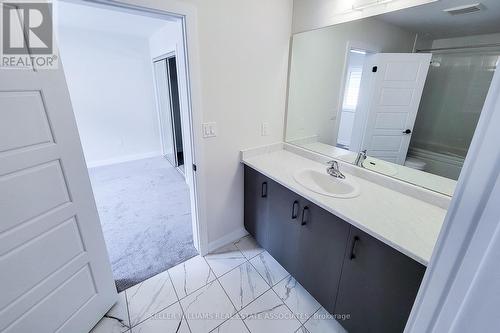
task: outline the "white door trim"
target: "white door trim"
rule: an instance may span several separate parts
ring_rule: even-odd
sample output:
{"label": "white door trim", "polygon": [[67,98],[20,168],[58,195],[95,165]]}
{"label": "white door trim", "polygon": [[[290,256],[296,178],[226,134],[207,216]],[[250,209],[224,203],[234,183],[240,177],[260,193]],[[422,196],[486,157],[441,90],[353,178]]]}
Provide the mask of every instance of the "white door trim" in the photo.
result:
{"label": "white door trim", "polygon": [[159,56],[153,58],[152,61],[153,63],[158,61],[167,59],[172,57],[176,57],[177,55],[177,48],[176,50],[170,51],[166,53]]}
{"label": "white door trim", "polygon": [[[161,147],[161,155],[170,163],[176,167],[177,159],[175,145],[175,138],[173,122],[172,99],[169,78],[168,64],[165,59],[162,59],[152,62],[153,72],[153,80],[155,100]],[[156,69],[157,65],[161,66],[160,72]],[[169,143],[171,146],[170,152],[168,148]],[[166,105],[162,104],[162,97],[164,103],[167,102]],[[163,94],[159,92],[164,89]]]}
{"label": "white door trim", "polygon": [[500,157],[498,124],[500,123],[500,71],[496,70],[493,80],[469,150],[448,212],[405,330],[406,333],[421,332],[495,332],[499,330],[500,318],[496,312],[500,306],[500,284],[498,278],[500,271],[498,264],[498,249],[500,245],[500,226],[499,222],[500,208],[498,204],[500,196]]}
{"label": "white door trim", "polygon": [[[160,97],[158,93],[158,85],[155,68],[155,63],[159,61],[168,59],[169,57],[176,56],[177,52],[177,47],[176,50],[168,52],[159,56],[152,58],[151,65],[151,69],[153,73],[153,80],[155,100],[155,104],[157,113],[157,117],[159,130],[161,147],[160,148],[161,153],[164,157],[166,153],[165,148],[165,144],[164,140],[165,132],[164,126],[162,124],[162,117],[160,107],[159,99]],[[176,71],[179,71],[178,67]]]}
{"label": "white door trim", "polygon": [[197,172],[193,171],[191,165],[185,164],[185,177],[192,190],[191,200],[193,221],[193,231],[194,245],[202,256],[209,252],[208,243],[208,231],[205,198],[206,188],[205,184],[203,144],[201,134],[193,129],[202,128],[201,92],[200,81],[201,76],[200,61],[198,52],[197,11],[193,5],[173,0],[167,0],[156,2],[154,6],[146,0],[124,0],[120,1],[108,0],[64,0],[71,2],[78,1],[98,5],[112,6],[121,10],[138,11],[150,16],[163,18],[168,17],[175,17],[181,20],[183,28],[184,59],[186,66],[184,75],[189,80],[184,88],[179,81],[179,89],[185,89],[187,94],[188,124],[190,131],[190,143],[193,163],[197,168]]}

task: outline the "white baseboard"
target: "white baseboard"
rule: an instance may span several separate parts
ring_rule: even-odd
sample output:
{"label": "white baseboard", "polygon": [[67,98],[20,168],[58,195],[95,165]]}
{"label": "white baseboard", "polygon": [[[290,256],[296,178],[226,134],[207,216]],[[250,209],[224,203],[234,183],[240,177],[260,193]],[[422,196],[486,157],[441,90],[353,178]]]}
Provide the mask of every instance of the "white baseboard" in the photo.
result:
{"label": "white baseboard", "polygon": [[248,235],[248,233],[245,228],[240,228],[214,241],[210,242],[208,246],[209,250],[209,252],[211,252],[223,246],[236,241],[241,238],[247,235]]}
{"label": "white baseboard", "polygon": [[155,152],[150,152],[146,153],[129,155],[122,156],[110,159],[95,161],[88,161],[87,164],[87,168],[92,168],[104,166],[121,163],[137,160],[161,156],[161,152],[159,151],[153,151]]}

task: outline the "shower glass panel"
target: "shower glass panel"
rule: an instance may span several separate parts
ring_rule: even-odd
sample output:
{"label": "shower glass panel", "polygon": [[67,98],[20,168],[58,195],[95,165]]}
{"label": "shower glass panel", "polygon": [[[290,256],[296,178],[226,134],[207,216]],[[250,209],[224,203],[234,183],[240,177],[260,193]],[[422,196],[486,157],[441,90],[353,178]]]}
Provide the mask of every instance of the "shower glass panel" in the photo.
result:
{"label": "shower glass panel", "polygon": [[474,51],[438,53],[434,53],[423,93],[414,128],[410,148],[422,149],[434,153],[452,156],[460,159],[465,157],[472,139],[500,54],[500,49],[487,51],[478,49]]}

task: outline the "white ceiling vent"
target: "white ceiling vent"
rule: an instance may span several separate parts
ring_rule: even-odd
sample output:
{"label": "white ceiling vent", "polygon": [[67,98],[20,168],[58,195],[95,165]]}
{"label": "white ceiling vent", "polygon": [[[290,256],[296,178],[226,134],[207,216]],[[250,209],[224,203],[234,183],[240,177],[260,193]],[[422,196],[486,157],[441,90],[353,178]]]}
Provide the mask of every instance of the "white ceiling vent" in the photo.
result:
{"label": "white ceiling vent", "polygon": [[445,9],[443,11],[448,13],[451,15],[459,15],[471,13],[480,11],[484,9],[486,7],[480,3],[475,3],[473,4],[459,6],[451,8]]}

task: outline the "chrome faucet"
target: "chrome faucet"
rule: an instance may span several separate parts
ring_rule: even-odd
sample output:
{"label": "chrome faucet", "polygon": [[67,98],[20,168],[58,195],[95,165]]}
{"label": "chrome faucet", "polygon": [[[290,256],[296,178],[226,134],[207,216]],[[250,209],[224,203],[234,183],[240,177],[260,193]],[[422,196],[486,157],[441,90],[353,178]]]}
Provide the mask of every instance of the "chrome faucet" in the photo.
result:
{"label": "chrome faucet", "polygon": [[345,175],[339,170],[339,166],[337,161],[333,160],[326,163],[331,166],[326,169],[326,170],[328,174],[336,178],[345,179]]}
{"label": "chrome faucet", "polygon": [[356,166],[363,167],[363,162],[366,160],[367,156],[367,151],[366,149],[359,152],[354,163]]}

